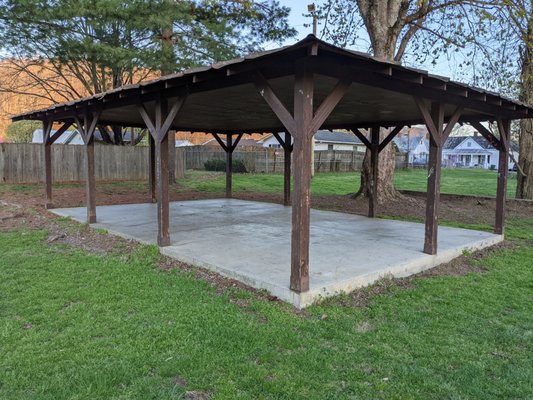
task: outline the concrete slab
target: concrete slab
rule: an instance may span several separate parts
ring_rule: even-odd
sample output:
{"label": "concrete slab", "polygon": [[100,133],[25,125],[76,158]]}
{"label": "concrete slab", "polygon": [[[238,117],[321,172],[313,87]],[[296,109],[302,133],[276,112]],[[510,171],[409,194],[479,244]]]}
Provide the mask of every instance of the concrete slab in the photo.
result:
{"label": "concrete slab", "polygon": [[[214,199],[174,202],[170,204],[171,246],[160,249],[162,253],[181,261],[213,270],[257,288],[266,289],[274,295],[301,308],[309,305],[320,298],[368,285],[386,276],[403,277],[431,268],[461,255],[463,251],[479,249],[495,244],[503,240],[502,236],[485,232],[446,227],[439,228],[439,255],[433,256],[423,254],[424,225],[418,223],[368,218],[356,215],[316,210],[311,210],[310,290],[300,295],[289,290],[291,208],[275,204],[229,199]],[[150,244],[156,244],[157,224],[155,204],[97,206],[97,223],[93,225],[118,235]],[[86,208],[64,208],[52,210],[56,214],[84,222],[86,217]]]}

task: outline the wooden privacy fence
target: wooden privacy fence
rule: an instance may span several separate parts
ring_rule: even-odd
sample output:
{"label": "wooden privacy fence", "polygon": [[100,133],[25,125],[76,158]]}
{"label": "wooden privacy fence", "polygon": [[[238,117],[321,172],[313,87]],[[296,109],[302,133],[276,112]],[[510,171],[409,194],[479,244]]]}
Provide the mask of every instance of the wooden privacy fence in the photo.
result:
{"label": "wooden privacy fence", "polygon": [[[97,180],[148,180],[149,147],[143,146],[115,146],[95,144],[95,172]],[[23,143],[19,144],[0,144],[0,176],[3,183],[34,183],[43,181],[43,148],[41,144]],[[77,145],[59,145],[52,145],[52,170],[54,182],[72,182],[85,180],[85,146]],[[176,148],[176,178],[183,177],[185,169],[184,154],[182,148]]]}
{"label": "wooden privacy fence", "polygon": [[[95,171],[97,180],[148,180],[148,165],[149,149],[145,146],[114,146],[95,144]],[[39,144],[20,143],[22,144],[0,144],[0,177],[2,183],[32,183],[41,182],[43,178],[43,147]],[[53,178],[55,182],[75,182],[85,180],[85,149],[83,145],[52,145],[52,164]],[[243,161],[248,172],[263,173],[284,173],[284,152],[280,149],[249,147],[235,150],[233,159]],[[226,153],[221,149],[209,146],[176,147],[176,178],[183,177],[186,169],[204,170],[206,160],[226,160]],[[331,150],[327,151],[315,151],[315,172],[342,172],[357,171],[361,169],[364,153],[348,151]],[[407,155],[396,155],[396,169],[407,168]]]}
{"label": "wooden privacy fence", "polygon": [[[242,160],[248,172],[263,173],[283,173],[284,167],[284,151],[280,149],[250,147],[244,149],[238,148],[233,152],[233,160]],[[342,172],[357,171],[362,168],[364,153],[350,151],[334,150],[325,150],[323,151],[315,151],[315,159],[314,166],[316,172]],[[207,146],[192,146],[184,148],[186,169],[205,170],[205,161],[216,160],[225,160],[226,154],[223,150],[215,147]],[[399,169],[407,168],[407,155],[396,155],[396,168]]]}

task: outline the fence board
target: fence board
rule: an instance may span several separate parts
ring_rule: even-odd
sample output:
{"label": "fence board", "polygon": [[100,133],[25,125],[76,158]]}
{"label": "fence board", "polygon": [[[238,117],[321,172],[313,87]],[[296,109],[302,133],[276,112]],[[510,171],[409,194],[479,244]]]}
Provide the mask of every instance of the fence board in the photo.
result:
{"label": "fence board", "polygon": [[[284,152],[278,149],[253,147],[244,150],[239,149],[234,152],[233,159],[243,161],[248,172],[263,173],[282,173],[284,169]],[[357,171],[361,170],[364,157],[364,153],[360,153],[351,151],[329,150],[315,151],[315,171],[320,172],[344,172]],[[221,149],[209,146],[192,146],[184,148],[185,156],[186,169],[205,170],[205,161],[214,160],[225,160],[225,152]],[[395,165],[397,169],[407,168],[407,155],[396,155]]]}
{"label": "fence board", "polygon": [[[148,180],[148,146],[110,146],[95,144],[95,171],[97,180]],[[3,183],[34,183],[43,181],[43,148],[41,144],[0,144],[0,178]],[[72,182],[85,180],[85,146],[57,144],[52,146],[52,170],[54,182]],[[243,161],[248,172],[257,173],[282,173],[284,169],[284,151],[280,149],[250,147],[237,149],[234,153],[234,159]],[[225,152],[221,149],[209,146],[176,147],[176,178],[183,177],[186,169],[204,170],[206,160],[225,160]],[[364,154],[350,151],[315,151],[315,172],[347,172],[361,170]],[[407,168],[407,155],[396,155],[396,169]]]}
{"label": "fence board", "polygon": [[[148,146],[110,146],[95,144],[95,172],[97,180],[148,180]],[[0,144],[0,177],[2,183],[34,183],[42,181],[44,172],[43,163],[43,148],[41,144],[18,143],[14,144]],[[85,180],[85,146],[52,144],[52,172],[54,182],[72,182]],[[184,177],[185,168],[184,153],[182,149],[176,148],[176,178]]]}

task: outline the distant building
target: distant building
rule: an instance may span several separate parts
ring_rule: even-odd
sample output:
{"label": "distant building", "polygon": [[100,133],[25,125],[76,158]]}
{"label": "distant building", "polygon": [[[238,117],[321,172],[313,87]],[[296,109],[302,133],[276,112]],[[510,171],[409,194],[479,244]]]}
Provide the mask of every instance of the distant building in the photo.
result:
{"label": "distant building", "polygon": [[[81,136],[77,130],[68,130],[62,134],[54,143],[57,144],[65,144],[82,145],[84,144],[83,140]],[[43,129],[38,127],[33,133],[32,143],[43,143]],[[52,136],[56,132],[56,130],[52,130],[51,132]]]}
{"label": "distant building", "polygon": [[175,147],[183,147],[194,146],[194,144],[188,140],[176,140],[175,145]]}
{"label": "distant building", "polygon": [[[82,138],[79,132],[75,129],[66,131],[53,143],[56,144],[83,145],[84,143]],[[43,129],[38,127],[33,133],[32,143],[43,143]],[[125,143],[130,143],[132,134],[130,130],[124,130],[122,138]],[[95,128],[94,137],[95,142],[103,142],[102,136],[99,130]],[[57,131],[52,129],[51,133],[52,135]],[[134,135],[135,139],[137,139],[137,135]]]}
{"label": "distant building", "polygon": [[[325,150],[339,150],[361,152],[365,152],[366,148],[364,144],[353,134],[338,131],[320,130],[314,135],[315,143],[314,151]],[[275,148],[281,148],[281,146],[273,134],[269,134],[257,142],[264,147]],[[285,140],[285,132],[278,133],[282,139]]]}
{"label": "distant building", "polygon": [[407,135],[397,136],[393,141],[397,148],[399,153],[408,155],[408,161],[409,165],[418,166],[416,165],[422,166],[427,164],[429,153],[429,141],[426,137],[426,133],[419,133],[414,135]]}
{"label": "distant building", "polygon": [[[442,162],[445,167],[476,167],[489,169],[490,168],[497,168],[499,160],[499,151],[493,148],[489,142],[483,136],[450,136],[446,141],[443,148]],[[518,154],[519,148],[517,143],[511,141],[510,150],[515,159],[518,159]],[[514,167],[514,162],[510,158],[508,168],[510,169]]]}

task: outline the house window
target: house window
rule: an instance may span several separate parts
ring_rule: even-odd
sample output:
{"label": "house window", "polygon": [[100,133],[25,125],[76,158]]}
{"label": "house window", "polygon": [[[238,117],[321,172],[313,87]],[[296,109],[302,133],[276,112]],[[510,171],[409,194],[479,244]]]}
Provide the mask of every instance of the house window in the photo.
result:
{"label": "house window", "polygon": [[467,142],[467,147],[471,147],[472,143],[471,142]]}
{"label": "house window", "polygon": [[491,164],[490,163],[490,157],[492,156],[488,155],[487,156],[487,163]]}
{"label": "house window", "polygon": [[332,144],[328,144],[328,151],[332,151],[333,149],[333,145]]}

